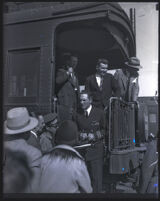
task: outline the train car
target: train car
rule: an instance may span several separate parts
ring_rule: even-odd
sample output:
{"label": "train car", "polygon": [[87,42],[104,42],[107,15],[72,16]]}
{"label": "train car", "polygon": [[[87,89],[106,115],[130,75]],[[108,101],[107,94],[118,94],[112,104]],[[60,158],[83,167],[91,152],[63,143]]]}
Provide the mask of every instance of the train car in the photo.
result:
{"label": "train car", "polygon": [[[114,2],[66,2],[62,3],[55,3],[55,6],[36,7],[31,9],[24,9],[4,14],[4,47],[3,51],[4,65],[4,69],[3,73],[4,81],[3,85],[4,89],[4,101],[3,105],[4,109],[4,120],[6,112],[11,108],[19,106],[26,106],[30,112],[42,114],[53,113],[57,112],[56,103],[56,98],[55,89],[56,91],[55,78],[56,72],[60,65],[61,54],[65,52],[70,52],[75,54],[79,57],[79,62],[76,70],[79,79],[80,85],[84,85],[85,78],[89,75],[95,72],[95,65],[97,58],[102,57],[109,59],[109,69],[118,69],[123,68],[124,62],[130,57],[136,55],[136,46],[135,35],[132,22],[118,3]],[[111,99],[110,106],[109,138],[108,142],[109,164],[109,173],[115,175],[123,175],[138,167],[146,149],[145,147],[136,148],[135,143],[135,137],[137,130],[135,119],[136,119],[134,107],[136,103],[125,103],[117,99]],[[144,121],[144,111],[147,111],[141,107],[139,114],[139,118],[141,118],[140,130],[146,133],[147,120]],[[121,111],[121,113],[126,119],[122,122],[118,121],[117,118],[121,119],[118,115],[117,111]],[[155,120],[155,116],[150,115],[151,121]],[[127,120],[129,123],[127,129],[125,123]],[[120,129],[120,132],[114,128]],[[127,109],[128,113],[124,114]]]}
{"label": "train car", "polygon": [[33,110],[43,114],[48,113],[54,110],[55,82],[55,73],[60,64],[59,64],[61,53],[65,52],[69,52],[77,54],[79,58],[79,63],[77,67],[77,73],[79,76],[80,84],[83,85],[86,77],[95,71],[94,67],[96,60],[99,56],[102,57],[109,58],[110,65],[110,69],[117,68],[123,68],[124,61],[129,57],[135,55],[135,38],[129,18],[119,5],[118,3],[100,3],[96,2],[80,3],[75,3],[67,3],[56,5],[56,10],[53,6],[48,7],[29,9],[4,14],[4,99],[4,108],[7,110],[12,107],[22,105],[26,105],[29,110]]}

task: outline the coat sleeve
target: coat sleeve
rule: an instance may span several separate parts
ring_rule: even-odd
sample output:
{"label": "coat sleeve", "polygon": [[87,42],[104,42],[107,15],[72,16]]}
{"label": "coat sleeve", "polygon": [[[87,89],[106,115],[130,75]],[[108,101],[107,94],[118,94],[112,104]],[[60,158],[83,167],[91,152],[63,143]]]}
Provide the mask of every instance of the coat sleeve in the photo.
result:
{"label": "coat sleeve", "polygon": [[118,80],[119,76],[118,70],[117,69],[114,75],[114,79],[117,80]]}
{"label": "coat sleeve", "polygon": [[56,79],[56,84],[62,84],[66,82],[69,78],[69,75],[67,75],[66,71],[62,69],[61,69],[57,72]]}
{"label": "coat sleeve", "polygon": [[90,83],[89,78],[87,78],[85,84],[85,90],[89,91],[90,93]]}
{"label": "coat sleeve", "polygon": [[78,160],[75,173],[76,173],[76,180],[80,189],[81,192],[90,193],[92,193],[93,189],[92,190],[91,182],[87,168],[85,162],[82,160]]}
{"label": "coat sleeve", "polygon": [[40,173],[41,174],[40,168],[40,164],[42,159],[42,155],[40,151],[37,150],[37,152],[35,152],[36,158],[33,162],[32,160],[31,168],[33,172],[33,176],[32,181],[30,186],[31,188],[31,193],[38,193],[39,191]]}
{"label": "coat sleeve", "polygon": [[106,123],[105,118],[105,113],[102,111],[100,122],[100,124],[101,130],[105,130],[106,126],[106,125],[105,121]]}
{"label": "coat sleeve", "polygon": [[135,83],[133,83],[132,88],[131,97],[131,101],[136,101],[138,97],[139,93],[139,88],[138,77]]}
{"label": "coat sleeve", "polygon": [[117,82],[118,76],[118,75],[116,72],[114,77],[113,75],[111,78],[111,82],[113,93],[114,96],[119,97],[120,97],[120,86],[118,84],[118,80]]}

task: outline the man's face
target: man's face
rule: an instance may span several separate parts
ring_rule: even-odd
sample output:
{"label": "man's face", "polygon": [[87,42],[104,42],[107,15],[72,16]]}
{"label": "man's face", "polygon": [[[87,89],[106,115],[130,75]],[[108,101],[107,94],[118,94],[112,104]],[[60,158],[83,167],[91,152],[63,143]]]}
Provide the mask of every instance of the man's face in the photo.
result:
{"label": "man's face", "polygon": [[128,68],[130,67],[126,68],[126,72],[124,73],[128,76],[126,77],[136,77],[134,78],[138,77],[139,73],[138,74],[138,69]]}
{"label": "man's face", "polygon": [[74,68],[75,69],[78,63],[78,58],[74,56],[72,56],[70,60],[70,66]]}
{"label": "man's face", "polygon": [[80,101],[81,107],[83,110],[87,110],[91,104],[92,101],[91,100],[88,96],[88,94],[81,94],[80,97]]}
{"label": "man's face", "polygon": [[97,73],[101,75],[102,76],[104,76],[107,72],[108,68],[108,64],[100,63],[98,67],[97,68]]}

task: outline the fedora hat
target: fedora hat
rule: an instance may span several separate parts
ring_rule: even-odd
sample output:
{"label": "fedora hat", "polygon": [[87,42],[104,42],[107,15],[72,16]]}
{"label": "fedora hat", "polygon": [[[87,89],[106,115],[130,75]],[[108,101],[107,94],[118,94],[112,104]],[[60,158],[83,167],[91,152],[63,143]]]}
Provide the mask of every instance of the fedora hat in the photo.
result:
{"label": "fedora hat", "polygon": [[28,111],[26,107],[17,107],[12,109],[7,112],[7,119],[4,123],[4,134],[17,134],[29,131],[36,127],[38,124],[38,120],[36,118],[29,116],[29,115]]}
{"label": "fedora hat", "polygon": [[57,145],[64,144],[72,146],[76,145],[78,141],[78,130],[77,126],[73,121],[69,120],[66,120],[62,122],[56,132],[56,137],[55,137]]}
{"label": "fedora hat", "polygon": [[131,67],[137,69],[141,69],[142,67],[140,64],[140,60],[136,57],[130,57],[128,61],[124,63],[129,67]]}

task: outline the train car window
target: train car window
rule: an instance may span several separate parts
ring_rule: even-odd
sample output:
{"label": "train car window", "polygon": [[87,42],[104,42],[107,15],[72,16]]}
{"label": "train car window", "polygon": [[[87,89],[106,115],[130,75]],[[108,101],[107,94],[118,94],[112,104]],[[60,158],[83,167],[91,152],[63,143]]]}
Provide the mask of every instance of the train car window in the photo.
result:
{"label": "train car window", "polygon": [[40,61],[40,49],[30,49],[28,50],[21,50],[9,51],[9,53],[8,62],[10,67],[8,70],[9,75],[8,94],[9,97],[12,101],[12,98],[21,98],[32,98],[33,103],[36,99],[38,94],[38,80],[39,74],[38,76],[39,71]]}

